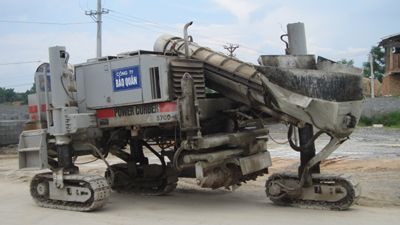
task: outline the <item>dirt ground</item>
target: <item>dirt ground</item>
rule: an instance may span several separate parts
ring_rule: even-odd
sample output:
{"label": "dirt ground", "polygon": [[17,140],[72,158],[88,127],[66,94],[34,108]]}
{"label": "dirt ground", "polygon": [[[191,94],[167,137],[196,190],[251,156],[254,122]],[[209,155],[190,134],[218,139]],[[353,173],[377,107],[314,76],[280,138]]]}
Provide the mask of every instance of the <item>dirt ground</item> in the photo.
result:
{"label": "dirt ground", "polygon": [[[89,213],[82,213],[40,208],[30,198],[28,186],[30,178],[40,171],[18,171],[18,157],[14,149],[4,148],[0,150],[0,208],[0,216],[5,224],[70,224],[75,222],[81,224],[130,224],[134,223],[169,224],[262,224],[270,223],[325,224],[397,224],[400,216],[400,131],[380,128],[358,128],[349,139],[325,161],[321,165],[321,173],[344,173],[353,175],[362,185],[362,196],[356,205],[347,211],[331,211],[311,210],[277,206],[271,203],[267,198],[264,191],[264,187],[267,176],[261,177],[255,181],[251,181],[234,191],[219,189],[214,191],[197,187],[193,179],[180,179],[177,189],[167,196],[141,196],[123,194],[112,192],[109,203],[103,208]],[[276,144],[272,138],[277,142],[285,142],[286,136],[285,128],[272,126],[268,146],[274,164],[270,169],[270,174],[278,171],[287,170],[296,171],[299,164],[299,154],[290,149],[287,144]],[[80,166],[81,172],[91,174],[104,174],[105,164],[99,160],[93,163]],[[322,137],[315,142],[318,151],[328,142],[329,137]],[[83,162],[91,160],[91,156],[79,157],[78,162]],[[107,158],[110,164],[116,163],[120,160],[111,156]],[[152,155],[149,160],[156,160]]]}

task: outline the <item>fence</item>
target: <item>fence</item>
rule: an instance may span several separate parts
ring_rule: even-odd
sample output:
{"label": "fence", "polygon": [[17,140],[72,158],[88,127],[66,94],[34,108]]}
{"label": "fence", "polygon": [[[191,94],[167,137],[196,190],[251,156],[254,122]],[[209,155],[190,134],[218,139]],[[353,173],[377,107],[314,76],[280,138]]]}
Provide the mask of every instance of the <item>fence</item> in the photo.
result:
{"label": "fence", "polygon": [[385,113],[390,112],[400,112],[400,98],[368,98],[365,103],[364,109],[362,115],[369,117],[371,117]]}

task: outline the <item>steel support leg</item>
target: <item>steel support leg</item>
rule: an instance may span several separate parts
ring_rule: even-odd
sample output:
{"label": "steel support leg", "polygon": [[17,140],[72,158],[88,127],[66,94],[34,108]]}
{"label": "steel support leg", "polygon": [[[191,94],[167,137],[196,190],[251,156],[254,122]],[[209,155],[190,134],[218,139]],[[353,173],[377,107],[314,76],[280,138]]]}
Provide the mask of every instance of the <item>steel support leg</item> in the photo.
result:
{"label": "steel support leg", "polygon": [[[300,159],[301,163],[299,169],[299,176],[300,178],[304,169],[304,168],[309,161],[316,155],[316,151],[314,143],[312,143],[309,147],[304,150],[300,155]],[[310,124],[306,124],[304,128],[299,128],[299,134],[300,146],[306,145],[312,138],[314,134],[313,130],[313,126]],[[320,168],[319,163],[312,168],[310,172],[313,173],[320,173]]]}
{"label": "steel support leg", "polygon": [[144,155],[143,149],[143,145],[142,140],[132,139],[130,141],[130,148],[131,154],[135,162],[138,162],[142,165],[146,165],[148,164],[148,160]]}
{"label": "steel support leg", "polygon": [[57,148],[58,166],[61,168],[69,168],[73,167],[72,157],[73,157],[72,147],[69,145],[57,145],[56,150]]}

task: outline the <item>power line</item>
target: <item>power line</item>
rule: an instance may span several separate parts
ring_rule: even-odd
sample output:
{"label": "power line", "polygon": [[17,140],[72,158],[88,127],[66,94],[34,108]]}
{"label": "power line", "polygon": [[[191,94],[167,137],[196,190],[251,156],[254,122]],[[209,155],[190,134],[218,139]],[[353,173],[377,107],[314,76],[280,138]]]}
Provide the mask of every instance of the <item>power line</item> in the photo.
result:
{"label": "power line", "polygon": [[34,63],[39,63],[42,61],[27,61],[25,62],[18,62],[8,63],[4,63],[0,64],[0,66],[7,65],[23,64]]}
{"label": "power line", "polygon": [[3,88],[19,87],[20,86],[32,85],[34,83],[32,82],[33,83],[29,83],[17,85],[4,86]]}
{"label": "power line", "polygon": [[241,49],[236,50],[239,52],[241,52],[245,54],[257,56],[260,56],[257,54],[251,53],[247,51],[243,50],[243,48]]}
{"label": "power line", "polygon": [[[61,26],[60,30],[58,32],[54,37],[52,41],[50,43],[48,47],[50,47],[55,39],[56,39],[61,31],[65,26]],[[45,49],[40,59],[41,61],[42,59],[46,53],[47,53],[48,49]]]}
{"label": "power line", "polygon": [[82,11],[86,11],[81,7],[81,0],[79,0],[79,7],[80,7]]}
{"label": "power line", "polygon": [[21,21],[10,21],[0,20],[0,22],[7,23],[17,23],[28,24],[32,24],[49,25],[75,25],[82,24],[95,23],[93,22],[82,22],[66,23],[61,23],[45,22],[31,22],[25,21],[27,22]]}
{"label": "power line", "polygon": [[154,30],[150,29],[137,25],[127,22],[119,20],[112,18],[108,15],[106,15],[104,16],[112,20],[127,24],[133,26],[134,26],[147,30],[152,31],[158,33],[164,34],[165,33]]}
{"label": "power line", "polygon": [[[140,23],[142,24],[152,26],[166,30],[169,30],[174,32],[181,33],[181,30],[176,28],[171,27],[160,24],[147,20],[143,19],[116,11],[115,10],[107,9],[111,12],[123,15],[124,16],[131,18],[135,19],[134,20],[114,15],[112,15],[112,16],[127,20],[130,20],[134,22],[138,22],[138,20],[148,23]],[[193,34],[200,38],[209,39],[213,40],[222,44],[226,44],[226,41],[198,34],[191,32]],[[268,54],[268,53],[258,50],[242,45],[239,46],[243,48],[244,48],[260,53]],[[139,25],[129,24],[131,25],[139,27],[159,33],[164,33],[162,32],[156,31],[138,26]],[[121,21],[114,19],[115,20],[121,22],[123,21]],[[122,22],[124,23],[126,23],[126,22]]]}
{"label": "power line", "polygon": [[367,51],[361,51],[357,52],[343,54],[335,55],[327,56],[330,58],[336,59],[339,58],[348,57],[352,57],[364,55],[368,55],[369,52]]}
{"label": "power line", "polygon": [[10,80],[15,80],[16,79],[29,77],[33,77],[33,75],[28,75],[26,76],[22,76],[14,77],[0,78],[1,81]]}
{"label": "power line", "polygon": [[[172,31],[177,33],[181,32],[180,30],[170,27],[156,24],[152,22],[140,19],[138,19],[134,20],[119,16],[115,15],[107,15],[110,16],[115,17],[117,18],[126,20],[134,22],[138,22],[140,24],[152,26],[162,29]],[[137,17],[132,17],[135,18]],[[140,21],[141,20],[143,21]]]}
{"label": "power line", "polygon": [[[133,16],[129,15],[119,12],[112,10],[108,10],[111,12],[117,13],[130,18],[134,18],[136,20],[128,19],[120,16],[112,15],[115,17],[121,18],[126,20],[130,20],[135,22],[138,21],[143,21],[139,23],[143,24],[153,26],[163,29],[173,31],[181,34],[182,30],[175,28],[167,26],[150,21]],[[144,22],[146,23],[143,23]]]}
{"label": "power line", "polygon": [[[110,10],[108,11],[123,15],[130,18],[134,18],[136,20],[128,19],[123,17],[112,15],[115,17],[122,18],[126,20],[130,20],[134,22],[141,21],[146,22],[148,23],[141,23],[141,24],[158,27],[159,28],[176,32],[177,33],[181,33],[182,31],[183,30],[171,27],[161,24],[156,23],[148,20],[143,19],[133,16],[119,12],[118,12],[114,10]],[[197,36],[197,37],[201,37],[214,40],[225,44],[227,42],[225,41],[224,41],[209,37],[191,32],[193,34]],[[156,31],[155,32],[161,33],[162,32]],[[153,31],[155,30],[151,30]]]}
{"label": "power line", "polygon": [[75,38],[82,46],[82,47],[86,49],[86,50],[91,56],[91,52],[87,49],[85,45],[83,45],[83,44],[75,35],[68,27],[66,24],[65,26],[69,31]]}
{"label": "power line", "polygon": [[[126,18],[113,15],[115,17],[117,17],[122,18],[126,20],[130,20],[136,22],[139,20],[139,21],[148,22],[146,23],[140,23],[145,25],[154,26],[163,29],[173,31],[180,34],[182,31],[183,30],[171,27],[161,24],[156,23],[148,20],[143,19],[133,16],[129,15],[119,12],[112,10],[108,10],[111,12],[112,12],[123,15],[130,18],[134,18],[135,20],[128,19]],[[218,40],[218,39],[202,35],[191,32],[193,34],[197,36],[198,37],[215,40],[216,41],[224,44],[227,42],[223,40]],[[161,32],[156,31],[156,32],[161,33]]]}

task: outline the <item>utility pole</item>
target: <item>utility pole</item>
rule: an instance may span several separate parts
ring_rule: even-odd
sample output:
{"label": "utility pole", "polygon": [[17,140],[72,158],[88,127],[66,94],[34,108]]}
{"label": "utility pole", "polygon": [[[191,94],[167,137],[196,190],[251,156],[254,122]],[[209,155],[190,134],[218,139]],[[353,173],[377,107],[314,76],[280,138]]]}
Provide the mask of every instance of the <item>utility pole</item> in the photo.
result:
{"label": "utility pole", "polygon": [[223,47],[225,47],[223,48],[229,51],[229,55],[230,57],[234,57],[235,55],[233,53],[238,47],[239,49],[239,45],[235,44],[229,44],[229,46],[224,45]]}
{"label": "utility pole", "polygon": [[370,56],[371,72],[371,98],[374,98],[374,80],[373,65],[373,53],[371,49]]}
{"label": "utility pole", "polygon": [[102,56],[102,14],[110,13],[109,12],[109,10],[103,8],[102,10],[101,5],[101,0],[97,0],[97,11],[93,10],[87,11],[85,11],[85,15],[89,15],[97,24],[97,48],[96,57],[99,58]]}

